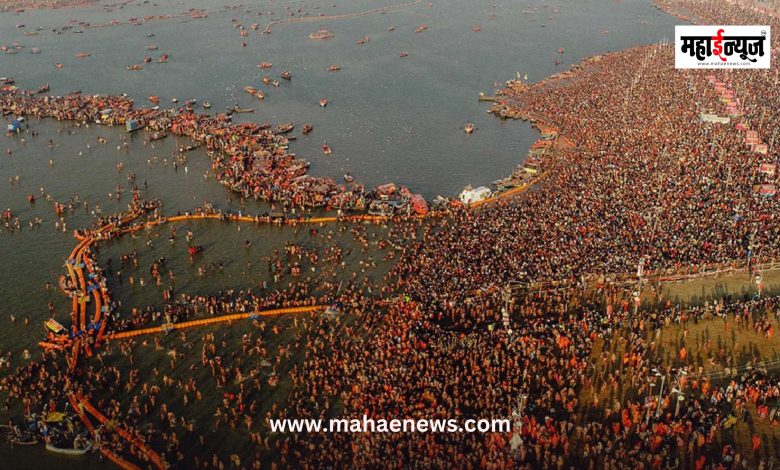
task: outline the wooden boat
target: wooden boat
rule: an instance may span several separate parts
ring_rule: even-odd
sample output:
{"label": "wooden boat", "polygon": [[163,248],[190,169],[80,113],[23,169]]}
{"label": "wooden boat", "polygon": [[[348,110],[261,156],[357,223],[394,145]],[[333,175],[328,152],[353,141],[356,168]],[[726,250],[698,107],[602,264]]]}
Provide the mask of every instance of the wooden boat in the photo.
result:
{"label": "wooden boat", "polygon": [[475,32],[480,32],[482,30],[481,25],[476,25],[472,27],[472,31]]}
{"label": "wooden boat", "polygon": [[280,86],[280,82],[277,80],[272,80],[271,83],[271,85],[275,87],[279,87]]}
{"label": "wooden boat", "polygon": [[237,105],[233,107],[232,110],[235,113],[252,113],[254,112],[254,108],[241,108]]}
{"label": "wooden boat", "polygon": [[139,64],[134,64],[126,67],[127,70],[132,71],[142,70],[143,69],[143,65]]}
{"label": "wooden boat", "polygon": [[329,102],[328,99],[324,98],[319,100],[319,105],[324,108],[325,107],[327,106]]}
{"label": "wooden boat", "polygon": [[157,59],[157,63],[163,63],[168,62],[169,56],[168,54],[163,54]]}
{"label": "wooden boat", "polygon": [[211,107],[211,106],[210,102],[206,101],[203,101],[202,105],[204,109],[210,109]]}
{"label": "wooden boat", "polygon": [[262,100],[266,97],[265,96],[263,92],[264,91],[259,90],[255,93],[256,98],[260,99],[258,100]]}
{"label": "wooden boat", "polygon": [[331,72],[339,71],[341,70],[341,66],[337,64],[333,64],[329,66],[327,70]]}
{"label": "wooden boat", "polygon": [[152,59],[151,57],[145,57],[143,60],[144,63],[146,64],[151,63]]}
{"label": "wooden boat", "polygon": [[470,122],[469,122],[465,125],[464,129],[465,133],[470,134],[475,130],[474,125]]}
{"label": "wooden boat", "polygon": [[92,442],[88,440],[86,447],[82,449],[70,448],[63,448],[54,446],[53,444],[47,443],[45,447],[47,451],[48,451],[60,454],[75,456],[84,455],[92,449]]}
{"label": "wooden boat", "polygon": [[302,131],[303,134],[307,134],[311,132],[313,130],[313,126],[310,124],[304,124]]}
{"label": "wooden boat", "polygon": [[368,36],[364,36],[364,37],[360,39],[357,41],[356,42],[357,45],[363,45],[370,41],[370,37]]}
{"label": "wooden boat", "polygon": [[155,95],[152,95],[148,97],[149,101],[153,103],[158,105],[160,102],[160,101],[159,97]]}
{"label": "wooden boat", "polygon": [[426,24],[422,24],[417,28],[415,29],[415,33],[420,33],[427,30],[428,29],[428,25]]}
{"label": "wooden boat", "polygon": [[270,62],[264,62],[266,61],[259,63],[257,67],[263,69],[268,69],[272,67],[272,63]]}
{"label": "wooden boat", "polygon": [[55,67],[59,69],[62,69],[63,68],[63,64],[59,63],[55,63]]}
{"label": "wooden boat", "polygon": [[271,127],[271,123],[269,121],[265,121],[257,127],[259,128],[257,129],[263,130],[268,129]]}
{"label": "wooden boat", "polygon": [[152,44],[146,47],[146,50],[153,51],[158,50],[158,47],[156,45]]}
{"label": "wooden boat", "polygon": [[270,78],[271,77],[265,76],[262,79],[262,80],[265,85],[269,85],[271,81]]}
{"label": "wooden boat", "polygon": [[400,57],[403,58],[408,57],[409,53],[405,51],[403,51],[400,53]]}
{"label": "wooden boat", "polygon": [[250,86],[246,86],[245,88],[244,86],[244,91],[251,95],[255,95],[257,92],[257,91],[254,87]]}
{"label": "wooden boat", "polygon": [[285,71],[280,74],[281,78],[289,81],[290,79],[291,81],[291,72],[289,71]]}
{"label": "wooden boat", "polygon": [[422,195],[418,194],[413,194],[409,201],[413,211],[417,214],[422,216],[427,214],[429,210],[429,207],[427,202]]}
{"label": "wooden boat", "polygon": [[329,147],[327,143],[323,143],[322,146],[322,150],[325,155],[330,155],[332,152],[331,148]]}
{"label": "wooden boat", "polygon": [[322,27],[319,31],[311,33],[309,36],[310,39],[318,40],[322,40],[329,39],[335,37],[333,34],[326,29]]}
{"label": "wooden boat", "polygon": [[48,92],[50,89],[49,85],[47,84],[45,84],[38,89],[38,94],[40,94]]}
{"label": "wooden boat", "polygon": [[79,59],[83,59],[91,56],[91,54],[86,52],[80,52],[76,54],[75,57]]}
{"label": "wooden boat", "polygon": [[343,178],[346,183],[350,183],[354,181],[354,177],[350,174],[349,173],[345,173],[343,177]]}
{"label": "wooden boat", "polygon": [[278,135],[281,134],[285,134],[291,132],[294,128],[294,124],[292,123],[285,123],[287,124],[282,124],[278,125],[274,128],[273,133]]}
{"label": "wooden boat", "polygon": [[66,328],[54,319],[49,319],[44,322],[44,327],[49,331],[55,334],[59,334],[64,332],[68,332]]}

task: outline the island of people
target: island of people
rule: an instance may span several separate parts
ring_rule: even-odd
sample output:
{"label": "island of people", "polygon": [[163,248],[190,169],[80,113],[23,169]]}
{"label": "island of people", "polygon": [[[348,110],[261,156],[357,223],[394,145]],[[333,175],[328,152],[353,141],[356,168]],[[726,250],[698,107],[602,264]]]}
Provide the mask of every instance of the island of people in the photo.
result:
{"label": "island of people", "polygon": [[[134,252],[101,268],[96,259],[97,244],[167,228],[173,237],[178,218],[218,219],[215,223],[302,223],[308,219],[230,214],[205,207],[166,218],[159,201],[144,201],[139,191],[126,212],[97,220],[94,227],[76,232],[79,243],[67,259],[61,287],[73,299],[70,330],[52,332],[39,358],[16,367],[1,380],[6,407],[23,411],[26,421],[9,424],[7,431],[19,441],[49,435],[48,417],[55,411],[77,416],[102,454],[124,468],[388,467],[769,469],[779,463],[780,383],[774,333],[780,319],[780,297],[756,290],[744,296],[721,296],[694,306],[668,296],[661,281],[677,273],[704,275],[733,268],[758,275],[780,256],[775,135],[780,116],[777,70],[722,72],[674,70],[672,45],[654,44],[594,57],[541,83],[507,82],[492,110],[501,117],[533,120],[541,131],[559,134],[554,144],[536,145],[534,164],[544,170],[530,190],[479,208],[451,208],[436,218],[339,216],[309,224],[309,236],[326,246],[320,253],[292,243],[267,262],[277,288],[179,296],[163,259],[148,267],[165,302],[128,312],[109,293],[123,271],[143,275]],[[282,136],[253,125],[231,125],[226,117],[134,109],[129,99],[101,97],[40,98],[19,91],[2,94],[2,109],[34,116],[126,125],[129,119],[153,131],[186,135],[210,149],[215,172],[230,189],[293,208],[322,205],[358,193],[293,168]],[[509,418],[514,424],[509,433],[271,433],[268,421],[278,418]],[[662,1],[659,8],[712,24],[780,24],[776,12],[754,2]],[[353,240],[367,264],[370,250],[379,249],[392,266],[379,283],[354,271],[347,282],[333,282],[321,272],[352,271],[326,222]],[[297,308],[285,322],[267,321],[262,312]],[[193,329],[236,313],[231,328]],[[190,256],[198,256],[197,242],[187,234]],[[154,326],[168,336],[134,333]],[[239,340],[229,332],[242,327]]]}

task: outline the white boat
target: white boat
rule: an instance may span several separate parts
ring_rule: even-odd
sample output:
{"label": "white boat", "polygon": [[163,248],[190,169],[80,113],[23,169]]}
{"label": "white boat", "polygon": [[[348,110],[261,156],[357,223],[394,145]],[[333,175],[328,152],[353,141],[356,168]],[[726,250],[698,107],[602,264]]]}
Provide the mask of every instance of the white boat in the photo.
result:
{"label": "white boat", "polygon": [[469,185],[462,191],[459,197],[460,201],[465,204],[471,204],[482,201],[488,198],[492,195],[492,191],[488,187],[482,186],[475,188],[473,188]]}
{"label": "white boat", "polygon": [[45,447],[47,451],[67,455],[84,455],[91,450],[92,446],[92,441],[87,441],[86,447],[82,449],[68,448],[63,448],[57,447],[52,444],[47,443]]}

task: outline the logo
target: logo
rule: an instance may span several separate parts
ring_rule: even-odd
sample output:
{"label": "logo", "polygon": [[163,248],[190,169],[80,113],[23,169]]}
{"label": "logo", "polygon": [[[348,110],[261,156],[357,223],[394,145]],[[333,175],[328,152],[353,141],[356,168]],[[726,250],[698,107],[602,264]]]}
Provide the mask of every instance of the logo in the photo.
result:
{"label": "logo", "polygon": [[741,25],[721,26],[676,25],[675,30],[675,68],[682,69],[720,69],[725,68],[770,69],[770,26]]}

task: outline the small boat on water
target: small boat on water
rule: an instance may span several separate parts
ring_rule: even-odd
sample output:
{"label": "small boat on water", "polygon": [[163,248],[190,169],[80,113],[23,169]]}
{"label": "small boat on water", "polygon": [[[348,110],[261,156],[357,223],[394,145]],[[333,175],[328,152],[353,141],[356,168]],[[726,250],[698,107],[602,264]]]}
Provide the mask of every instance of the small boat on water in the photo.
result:
{"label": "small boat on water", "polygon": [[210,102],[206,101],[203,101],[202,105],[204,109],[210,109],[211,107],[211,106]]}
{"label": "small boat on water", "polygon": [[268,129],[271,127],[271,123],[269,121],[265,121],[257,127],[259,128],[257,129],[264,130]]}
{"label": "small boat on water", "polygon": [[408,57],[409,53],[407,51],[403,51],[400,53],[400,57],[403,58]]}
{"label": "small boat on water", "polygon": [[329,66],[327,70],[331,72],[339,71],[341,70],[341,66],[337,64],[333,64]]}
{"label": "small boat on water", "polygon": [[563,54],[565,51],[565,49],[561,47],[561,48],[558,49],[558,53],[559,53]]}
{"label": "small boat on water", "polygon": [[346,183],[350,183],[354,181],[354,177],[349,173],[345,173],[343,177],[343,178]]}
{"label": "small boat on water", "polygon": [[64,67],[63,64],[59,63],[55,63],[55,67],[59,69],[62,69]]}
{"label": "small boat on water", "polygon": [[322,144],[322,150],[325,155],[329,155],[333,152],[332,151],[328,144],[326,142]]}
{"label": "small boat on water", "polygon": [[146,50],[153,51],[158,50],[158,46],[151,44],[146,47]]}
{"label": "small boat on water", "polygon": [[273,133],[278,135],[281,134],[285,134],[291,132],[294,128],[294,124],[292,123],[285,123],[287,124],[282,124],[278,125],[274,128]]}
{"label": "small boat on water", "polygon": [[251,95],[255,95],[257,92],[257,91],[254,87],[250,86],[246,86],[245,88],[244,86],[244,91]]}
{"label": "small boat on water", "polygon": [[132,71],[136,71],[141,70],[143,69],[143,65],[139,64],[134,64],[126,67],[127,70]]}
{"label": "small boat on water", "polygon": [[168,62],[169,58],[169,55],[167,54],[163,54],[157,59],[157,63],[164,63]]}
{"label": "small boat on water", "polygon": [[38,89],[38,94],[42,94],[48,92],[50,89],[49,84],[45,84]]}
{"label": "small boat on water", "polygon": [[289,81],[290,79],[291,81],[291,72],[289,71],[285,71],[281,73],[281,78]]}
{"label": "small boat on water", "polygon": [[271,81],[270,78],[271,77],[265,76],[262,79],[262,80],[265,85],[269,85]]}
{"label": "small boat on water", "polygon": [[473,123],[469,122],[464,126],[464,129],[465,133],[470,134],[475,130]]}
{"label": "small boat on water", "polygon": [[318,40],[322,40],[329,39],[335,37],[333,34],[326,29],[324,28],[319,29],[321,30],[311,33],[309,36],[310,39]]}
{"label": "small boat on water", "polygon": [[275,87],[279,87],[280,86],[280,82],[277,80],[272,80],[271,83],[271,85]]}
{"label": "small boat on water", "polygon": [[415,29],[415,33],[420,33],[427,30],[428,29],[428,25],[426,24],[421,24],[420,26]]}
{"label": "small boat on water", "polygon": [[188,152],[198,148],[202,145],[200,144],[188,144],[190,145],[183,146],[179,148],[179,152],[182,153]]}
{"label": "small boat on water", "polygon": [[66,333],[68,330],[62,325],[54,319],[48,319],[44,324],[45,329],[55,334]]}
{"label": "small boat on water", "polygon": [[178,103],[179,100],[175,97],[174,96],[171,100],[171,102],[175,104]]}
{"label": "small boat on water", "polygon": [[257,90],[256,94],[255,92],[255,97],[259,99],[259,100],[263,100],[265,97],[264,92],[261,90]]}
{"label": "small boat on water", "polygon": [[365,36],[363,37],[357,41],[356,42],[357,45],[364,45],[370,41],[370,37],[369,36]]}
{"label": "small boat on water", "polygon": [[251,108],[241,108],[237,105],[235,105],[232,109],[233,112],[236,113],[253,113],[255,109]]}
{"label": "small boat on water", "polygon": [[472,27],[472,31],[475,32],[480,32],[482,30],[481,25],[476,25]]}
{"label": "small boat on water", "polygon": [[328,105],[329,101],[328,99],[324,98],[322,99],[320,99],[319,102],[320,107],[324,108]]}
{"label": "small boat on water", "polygon": [[427,214],[429,210],[428,202],[419,194],[412,194],[410,198],[409,202],[413,211],[418,215],[423,216]]}
{"label": "small boat on water", "polygon": [[160,101],[159,97],[155,95],[152,95],[148,97],[149,101],[153,103],[158,105],[160,102]]}
{"label": "small boat on water", "polygon": [[79,59],[83,59],[91,56],[91,54],[87,52],[80,52],[76,54],[75,57]]}
{"label": "small boat on water", "polygon": [[389,28],[388,26],[388,32],[392,32],[395,31],[395,27],[394,26],[390,26]]}
{"label": "small boat on water", "polygon": [[309,133],[313,130],[313,126],[310,124],[304,124],[302,128],[302,132],[303,134],[307,134]]}
{"label": "small boat on water", "polygon": [[271,68],[273,64],[270,62],[264,62],[266,61],[259,63],[257,67],[263,69],[269,69]]}
{"label": "small boat on water", "polygon": [[144,63],[146,64],[151,63],[152,59],[151,57],[145,57],[143,60]]}

